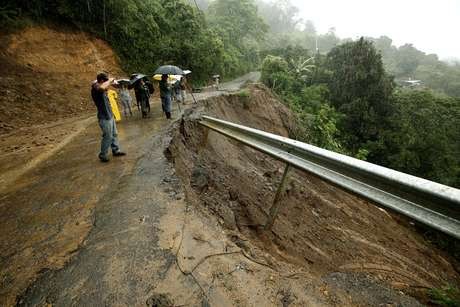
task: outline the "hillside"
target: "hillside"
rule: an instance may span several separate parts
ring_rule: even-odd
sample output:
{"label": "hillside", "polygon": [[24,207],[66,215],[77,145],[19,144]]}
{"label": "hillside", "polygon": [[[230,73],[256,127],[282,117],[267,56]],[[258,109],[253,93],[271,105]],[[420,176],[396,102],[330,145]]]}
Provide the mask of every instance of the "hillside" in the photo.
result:
{"label": "hillside", "polygon": [[103,41],[76,30],[41,27],[30,27],[13,34],[0,35],[0,70],[0,135],[26,127],[53,122],[63,119],[93,112],[94,107],[90,100],[89,91],[91,81],[95,79],[95,73],[100,70],[106,70],[118,75],[122,73],[116,56],[108,45]]}

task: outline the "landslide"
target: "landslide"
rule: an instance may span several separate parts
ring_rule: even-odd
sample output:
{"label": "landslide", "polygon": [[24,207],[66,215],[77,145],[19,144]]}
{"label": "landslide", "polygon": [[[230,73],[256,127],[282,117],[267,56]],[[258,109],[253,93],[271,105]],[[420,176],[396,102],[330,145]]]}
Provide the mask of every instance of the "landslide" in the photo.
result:
{"label": "landslide", "polygon": [[108,45],[103,41],[76,30],[63,28],[39,26],[32,26],[12,34],[0,33],[0,135],[16,131],[22,128],[51,122],[92,112],[94,108],[89,98],[89,87],[97,71],[106,70],[114,74],[122,73],[116,56]]}
{"label": "landslide", "polygon": [[214,132],[210,132],[198,124],[199,117],[204,114],[288,137],[294,126],[293,114],[263,85],[250,85],[249,96],[242,93],[211,98],[204,103],[188,110],[172,132],[172,139],[166,154],[173,163],[186,192],[187,202],[208,216],[210,223],[216,222],[220,223],[230,239],[246,250],[260,250],[266,262],[276,267],[295,266],[301,273],[291,275],[299,277],[299,283],[305,285],[322,284],[325,295],[341,293],[350,299],[348,303],[362,305],[378,305],[392,302],[406,306],[414,305],[413,297],[423,303],[428,303],[427,289],[442,287],[446,284],[458,285],[460,279],[458,263],[423,239],[412,223],[404,218],[339,189],[310,174],[295,170],[290,173],[286,190],[282,198],[281,210],[271,232],[264,232],[262,226],[265,222],[284,168],[283,164],[263,154]]}

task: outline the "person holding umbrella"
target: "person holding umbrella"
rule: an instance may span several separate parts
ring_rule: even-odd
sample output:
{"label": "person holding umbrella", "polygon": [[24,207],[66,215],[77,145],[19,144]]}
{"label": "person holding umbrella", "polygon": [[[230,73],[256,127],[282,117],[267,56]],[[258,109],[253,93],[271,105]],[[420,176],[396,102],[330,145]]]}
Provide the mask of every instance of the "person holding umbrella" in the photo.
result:
{"label": "person holding umbrella", "polygon": [[160,94],[162,105],[162,109],[165,114],[167,119],[171,119],[171,111],[172,107],[171,96],[172,90],[171,86],[168,82],[168,74],[162,74],[161,81],[159,82]]}
{"label": "person holding umbrella", "polygon": [[160,83],[160,94],[162,102],[162,107],[165,114],[168,119],[172,118],[171,117],[171,108],[172,110],[171,102],[172,88],[170,84],[168,84],[168,79],[169,75],[177,75],[184,76],[184,71],[177,66],[169,65],[165,65],[159,67],[155,72],[155,74],[160,74],[162,75]]}
{"label": "person holding umbrella", "polygon": [[[146,80],[146,75],[140,74],[132,74],[130,80],[131,88],[134,88],[135,94],[136,99],[138,108],[141,113],[143,118],[146,118],[150,112],[150,105],[149,101],[150,97],[150,90],[148,82]],[[152,86],[152,94],[153,92],[153,84]]]}

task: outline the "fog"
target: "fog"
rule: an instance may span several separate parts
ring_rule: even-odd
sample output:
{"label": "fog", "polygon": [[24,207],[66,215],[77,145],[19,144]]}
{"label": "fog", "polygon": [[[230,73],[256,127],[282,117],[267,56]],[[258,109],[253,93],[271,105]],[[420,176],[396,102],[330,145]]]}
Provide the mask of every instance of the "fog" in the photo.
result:
{"label": "fog", "polygon": [[460,42],[458,34],[460,27],[460,0],[439,0],[435,1],[419,0],[387,0],[383,1],[367,0],[350,0],[346,1],[340,0],[292,0],[292,3],[300,9],[300,18],[313,21],[319,33],[326,33],[330,27],[334,27],[338,36],[342,38],[356,38],[362,36],[378,37],[384,35],[389,36],[397,46],[407,43],[411,43],[417,48],[427,53],[437,53],[441,58],[460,57]]}

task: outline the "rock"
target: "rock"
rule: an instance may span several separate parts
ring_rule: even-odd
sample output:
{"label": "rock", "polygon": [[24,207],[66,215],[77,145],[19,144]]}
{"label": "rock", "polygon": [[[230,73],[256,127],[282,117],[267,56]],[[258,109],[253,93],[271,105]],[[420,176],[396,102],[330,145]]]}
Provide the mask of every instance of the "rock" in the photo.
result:
{"label": "rock", "polygon": [[195,167],[193,171],[192,172],[191,179],[191,183],[190,181],[192,187],[200,192],[202,192],[208,187],[209,183],[209,175],[207,171],[207,170],[202,167]]}

